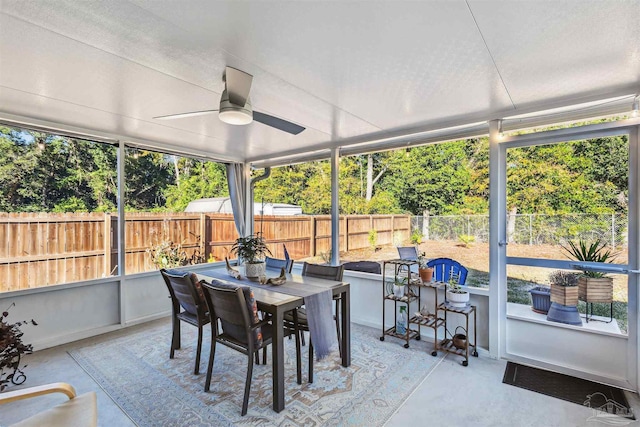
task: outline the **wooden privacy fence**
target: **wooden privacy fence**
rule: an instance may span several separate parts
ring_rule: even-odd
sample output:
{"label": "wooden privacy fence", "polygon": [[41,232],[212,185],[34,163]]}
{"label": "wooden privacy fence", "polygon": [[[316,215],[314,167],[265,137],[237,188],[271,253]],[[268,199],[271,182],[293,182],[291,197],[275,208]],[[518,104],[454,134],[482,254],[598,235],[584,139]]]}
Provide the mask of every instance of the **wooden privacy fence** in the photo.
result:
{"label": "wooden privacy fence", "polygon": [[[117,215],[106,213],[0,213],[0,292],[108,277],[118,273],[118,250]],[[127,213],[125,224],[125,273],[130,274],[155,270],[159,268],[151,262],[149,251],[162,245],[180,246],[180,251],[199,262],[222,259],[229,254],[230,247],[238,236],[232,214],[186,213]],[[283,243],[293,259],[298,260],[331,253],[331,219],[329,215],[304,216],[255,216],[255,232],[262,232],[274,257],[284,258]],[[377,245],[386,245],[406,241],[410,236],[411,219],[410,215],[349,215],[340,217],[340,252],[370,247],[369,230],[377,230]]]}

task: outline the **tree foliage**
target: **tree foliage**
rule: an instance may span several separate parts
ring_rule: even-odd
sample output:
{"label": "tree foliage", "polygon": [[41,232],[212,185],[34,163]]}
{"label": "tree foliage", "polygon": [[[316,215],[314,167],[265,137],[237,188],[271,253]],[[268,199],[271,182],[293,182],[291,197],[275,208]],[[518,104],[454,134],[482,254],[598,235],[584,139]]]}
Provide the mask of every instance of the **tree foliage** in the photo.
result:
{"label": "tree foliage", "polygon": [[[487,213],[489,197],[489,149],[487,137],[424,146],[387,152],[341,158],[339,178],[340,212],[344,214],[409,213],[420,215],[426,210],[432,215]],[[117,185],[117,148],[107,144],[0,126],[0,212],[39,212],[112,211],[116,209]],[[522,213],[583,213],[626,212],[628,191],[628,145],[626,135],[542,146],[508,149],[507,154],[507,203],[509,209]],[[222,164],[172,156],[154,152],[127,149],[125,161],[125,205],[128,210],[156,210],[183,211],[189,202],[195,199],[228,195],[225,168]],[[273,168],[270,178],[256,183],[255,200],[270,203],[287,203],[301,205],[306,214],[329,214],[331,207],[331,172],[328,160]]]}

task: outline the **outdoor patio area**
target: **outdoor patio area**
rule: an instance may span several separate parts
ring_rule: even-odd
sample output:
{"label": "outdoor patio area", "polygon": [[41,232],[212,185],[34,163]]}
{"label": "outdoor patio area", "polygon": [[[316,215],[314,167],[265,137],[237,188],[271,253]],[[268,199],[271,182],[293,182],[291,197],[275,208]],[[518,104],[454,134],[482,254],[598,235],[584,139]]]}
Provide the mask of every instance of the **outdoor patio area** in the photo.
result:
{"label": "outdoor patio area", "polygon": [[[34,424],[53,427],[55,418],[78,414],[82,421],[60,425],[168,427],[190,426],[583,426],[640,424],[640,89],[640,0],[564,1],[511,0],[383,1],[0,0],[0,427],[46,411]],[[62,384],[53,395],[40,396],[49,383],[71,384],[79,396]]]}
{"label": "outdoor patio area", "polygon": [[[217,422],[205,419],[212,414],[204,410],[195,417],[192,408],[203,408],[201,400],[223,412],[210,393],[203,393],[204,373],[194,376],[191,371],[193,358],[193,328],[185,328],[184,347],[172,361],[168,357],[170,330],[169,318],[38,352],[28,357],[28,385],[64,381],[72,383],[80,394],[91,390],[98,393],[98,425],[126,427],[135,425],[125,412],[138,416],[147,414],[147,422],[136,420],[140,426],[155,425],[153,421],[169,416],[184,417],[186,425],[226,425],[241,421],[243,425],[282,425],[283,420],[302,425],[299,412],[314,389],[328,386],[326,382],[331,373],[320,368],[314,385],[290,386],[298,391],[287,404],[298,409],[277,414],[269,410],[269,400],[260,397],[260,379],[256,378],[251,396],[249,413],[243,418],[239,416],[240,398],[234,399],[227,417],[217,418]],[[453,426],[585,426],[598,424],[588,418],[594,415],[591,409],[502,383],[506,362],[490,359],[484,351],[466,368],[460,365],[460,358],[452,355],[433,358],[427,350],[431,347],[424,343],[414,343],[409,350],[402,348],[399,341],[380,342],[376,336],[380,331],[364,327],[363,331],[370,339],[363,343],[374,352],[382,346],[391,349],[398,363],[421,361],[430,368],[421,372],[419,378],[399,377],[382,392],[391,391],[402,397],[399,401],[389,395],[387,400],[377,401],[378,405],[393,405],[378,413],[375,406],[357,406],[363,396],[379,390],[362,390],[355,396],[347,390],[337,394],[338,404],[325,408],[316,415],[327,418],[321,424],[328,426],[351,425],[370,426],[377,425],[398,426],[414,425]],[[129,336],[152,336],[159,339],[153,344],[161,348],[159,365],[136,380],[147,381],[138,387],[118,388],[114,384],[127,378],[105,378],[96,371],[83,369],[75,358],[85,349],[97,346],[106,346]],[[7,425],[64,401],[63,396],[47,396],[13,404],[0,412],[0,425]],[[172,396],[161,395],[156,389],[166,384],[168,379],[179,384],[178,388],[171,386]],[[640,402],[636,394],[626,393],[630,403],[636,414],[640,409]],[[148,365],[155,366],[150,349],[148,354],[142,356]],[[355,358],[353,369],[360,369],[362,361]],[[189,393],[199,401],[195,402],[183,398]],[[180,410],[172,409],[181,396]],[[158,379],[156,375],[162,370],[167,377]],[[207,338],[203,359],[209,354]],[[123,395],[124,390],[131,394],[128,398]],[[159,330],[163,332],[159,337],[155,333]],[[258,366],[255,375],[261,372]]]}

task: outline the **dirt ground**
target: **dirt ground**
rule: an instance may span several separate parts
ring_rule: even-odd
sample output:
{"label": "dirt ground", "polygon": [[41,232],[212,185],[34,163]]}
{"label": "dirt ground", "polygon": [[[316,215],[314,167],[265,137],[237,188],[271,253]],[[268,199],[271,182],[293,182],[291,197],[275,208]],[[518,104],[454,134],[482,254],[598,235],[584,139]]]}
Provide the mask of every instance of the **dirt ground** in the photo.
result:
{"label": "dirt ground", "polygon": [[[449,257],[456,260],[469,269],[468,285],[486,287],[489,283],[489,243],[474,243],[467,247],[456,241],[435,241],[431,240],[419,244],[419,252],[425,252],[427,258]],[[521,257],[531,257],[551,259],[569,259],[561,247],[549,245],[528,245],[508,244],[508,256]],[[538,284],[549,285],[548,276],[553,270],[542,268],[516,266],[507,266],[507,274],[510,281],[521,282],[527,282],[528,288]],[[393,246],[378,247],[375,251],[371,248],[355,250],[341,253],[340,258],[342,262],[369,260],[374,261],[381,261],[398,258],[397,249]],[[614,300],[627,303],[627,281],[625,275],[614,275]],[[618,254],[616,260],[621,263],[626,263],[628,256],[626,249]],[[323,262],[322,257],[315,257],[309,262]]]}

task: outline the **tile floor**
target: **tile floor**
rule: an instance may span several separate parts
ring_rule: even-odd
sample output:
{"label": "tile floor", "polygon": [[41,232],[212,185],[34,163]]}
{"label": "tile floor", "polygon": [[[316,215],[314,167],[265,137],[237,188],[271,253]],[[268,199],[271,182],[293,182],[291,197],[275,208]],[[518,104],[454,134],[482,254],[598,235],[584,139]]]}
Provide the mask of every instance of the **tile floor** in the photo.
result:
{"label": "tile floor", "polygon": [[[605,424],[587,420],[592,414],[590,409],[501,383],[506,361],[489,359],[481,353],[480,357],[471,359],[469,367],[461,366],[457,357],[449,354],[432,372],[388,421],[386,426],[545,426],[596,426]],[[115,335],[127,333],[127,329],[93,338],[84,341],[36,352],[28,360],[28,386],[60,381],[71,383],[79,394],[92,390],[96,390],[98,397],[99,425],[107,427],[120,427],[135,426],[119,408],[76,363],[66,352],[70,347],[111,338]],[[61,395],[54,395],[13,403],[0,408],[0,427],[20,420],[65,400]],[[640,414],[640,400],[637,395],[628,393],[628,398],[636,414]],[[640,420],[630,425],[640,425]],[[144,328],[148,326],[141,325],[134,328]]]}

